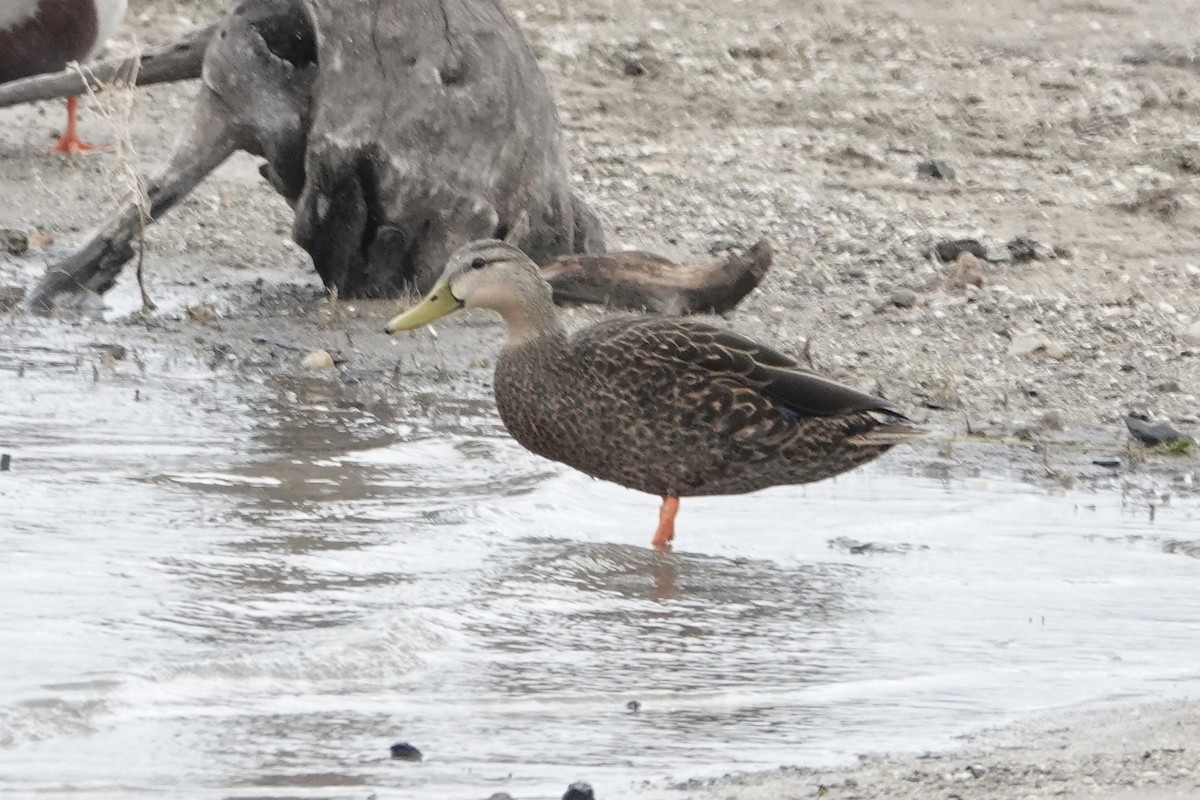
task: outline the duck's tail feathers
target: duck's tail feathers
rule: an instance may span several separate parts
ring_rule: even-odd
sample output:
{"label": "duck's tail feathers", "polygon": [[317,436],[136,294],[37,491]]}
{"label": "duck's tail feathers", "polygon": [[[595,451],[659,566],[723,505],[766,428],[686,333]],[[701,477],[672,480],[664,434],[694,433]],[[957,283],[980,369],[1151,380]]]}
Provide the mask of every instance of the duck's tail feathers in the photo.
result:
{"label": "duck's tail feathers", "polygon": [[885,416],[881,412],[876,418],[881,424],[867,432],[855,436],[850,439],[851,444],[862,446],[887,446],[912,443],[929,435],[929,431],[900,418],[898,421],[895,416]]}

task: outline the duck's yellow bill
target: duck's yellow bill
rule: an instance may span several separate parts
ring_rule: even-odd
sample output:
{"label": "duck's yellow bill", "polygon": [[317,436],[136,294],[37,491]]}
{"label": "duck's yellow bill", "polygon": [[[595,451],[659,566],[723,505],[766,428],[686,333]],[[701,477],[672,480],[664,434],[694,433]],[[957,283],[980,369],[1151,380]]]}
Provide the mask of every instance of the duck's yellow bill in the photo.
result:
{"label": "duck's yellow bill", "polygon": [[462,304],[452,293],[447,280],[441,279],[419,304],[389,321],[385,327],[385,332],[389,334],[399,331],[416,329],[429,324],[462,308]]}

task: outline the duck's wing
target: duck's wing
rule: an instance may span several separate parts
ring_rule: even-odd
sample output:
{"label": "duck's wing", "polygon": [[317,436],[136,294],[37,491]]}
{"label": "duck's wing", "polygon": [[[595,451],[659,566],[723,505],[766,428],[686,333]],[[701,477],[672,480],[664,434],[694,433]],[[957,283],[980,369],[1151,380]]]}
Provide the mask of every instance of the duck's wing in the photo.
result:
{"label": "duck's wing", "polygon": [[577,334],[576,341],[585,348],[600,349],[614,366],[627,359],[630,364],[656,362],[678,370],[681,374],[701,372],[708,379],[751,389],[801,416],[834,416],[858,412],[872,412],[881,423],[907,421],[902,412],[889,402],[801,368],[794,359],[737,333],[689,318],[658,318],[614,319],[595,325]]}

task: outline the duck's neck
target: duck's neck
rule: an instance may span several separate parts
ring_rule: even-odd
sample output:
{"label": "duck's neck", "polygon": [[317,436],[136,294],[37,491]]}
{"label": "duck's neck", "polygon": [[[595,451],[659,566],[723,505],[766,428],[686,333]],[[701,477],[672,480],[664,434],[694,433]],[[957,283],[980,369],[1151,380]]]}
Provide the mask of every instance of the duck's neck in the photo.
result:
{"label": "duck's neck", "polygon": [[503,319],[507,330],[506,349],[518,349],[530,344],[565,343],[566,335],[549,292],[528,296],[524,296],[509,305],[496,309]]}

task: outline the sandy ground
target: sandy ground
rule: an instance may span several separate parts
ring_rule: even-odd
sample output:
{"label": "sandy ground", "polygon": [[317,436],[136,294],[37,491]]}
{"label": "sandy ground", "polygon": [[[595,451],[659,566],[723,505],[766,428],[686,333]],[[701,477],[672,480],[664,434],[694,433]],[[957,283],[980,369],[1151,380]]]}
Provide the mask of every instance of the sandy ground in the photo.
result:
{"label": "sandy ground", "polygon": [[805,798],[852,800],[859,798],[938,798],[965,800],[1068,797],[1084,800],[1180,800],[1200,797],[1200,752],[1195,748],[1200,725],[1200,710],[1191,701],[1172,704],[1055,715],[1037,723],[987,733],[966,744],[961,751],[923,754],[917,757],[861,756],[859,765],[846,770],[808,770],[795,768],[684,785],[652,796],[657,800],[787,800]]}
{"label": "sandy ground", "polygon": [[[766,237],[776,246],[776,266],[726,323],[797,353],[808,347],[817,369],[889,396],[935,432],[930,443],[894,455],[898,468],[950,476],[1002,472],[1037,481],[1119,491],[1150,506],[1196,491],[1197,449],[1178,455],[1130,441],[1122,417],[1132,407],[1200,433],[1200,50],[1200,7],[1191,0],[913,2],[600,0],[582,4],[510,2],[557,93],[579,189],[607,219],[609,242],[687,260]],[[396,303],[329,304],[304,253],[290,242],[290,211],[258,177],[253,159],[239,155],[150,231],[145,269],[157,312],[140,316],[131,273],[107,299],[109,312],[86,320],[0,316],[7,347],[34,347],[47,340],[165,349],[253,370],[298,370],[301,355],[318,346],[336,353],[342,373],[370,391],[387,391],[403,363],[403,381],[450,382],[460,391],[486,396],[495,325],[478,318],[442,326],[436,348],[388,339],[378,331]],[[783,773],[685,790],[694,797],[1179,797],[1198,795],[1192,707],[1169,706],[1131,716],[1126,711],[1013,734],[1037,746],[1002,747],[904,762],[872,758],[853,772]],[[39,152],[63,124],[58,103],[0,111],[0,228],[49,235],[21,255],[0,250],[0,286],[25,286],[79,244],[124,195],[129,167],[152,173],[165,161],[195,89],[187,85],[105,95],[86,104],[84,135],[110,142],[129,129],[135,156],[48,157]],[[207,19],[220,3],[136,2],[114,50],[162,40]],[[990,261],[944,263],[928,256],[939,240],[978,238]],[[919,162],[940,158],[956,172],[953,181],[918,177]],[[1033,261],[1014,260],[1006,244],[1018,236],[1035,241]],[[597,309],[568,311],[571,325],[596,317]]]}

